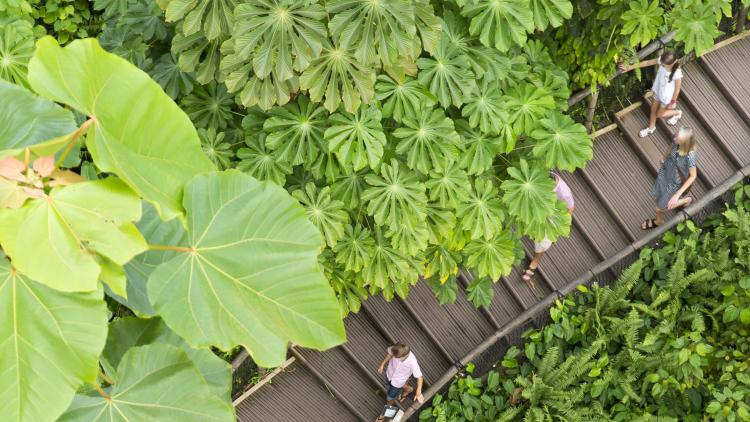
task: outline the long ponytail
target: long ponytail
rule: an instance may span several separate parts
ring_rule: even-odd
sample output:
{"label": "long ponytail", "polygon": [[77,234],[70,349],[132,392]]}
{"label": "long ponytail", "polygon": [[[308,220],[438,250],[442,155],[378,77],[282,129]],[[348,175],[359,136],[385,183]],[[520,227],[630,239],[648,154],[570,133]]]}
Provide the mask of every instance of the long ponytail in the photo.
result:
{"label": "long ponytail", "polygon": [[674,63],[673,67],[672,67],[669,79],[669,82],[672,82],[675,74],[679,68],[680,67],[680,63],[677,59]]}

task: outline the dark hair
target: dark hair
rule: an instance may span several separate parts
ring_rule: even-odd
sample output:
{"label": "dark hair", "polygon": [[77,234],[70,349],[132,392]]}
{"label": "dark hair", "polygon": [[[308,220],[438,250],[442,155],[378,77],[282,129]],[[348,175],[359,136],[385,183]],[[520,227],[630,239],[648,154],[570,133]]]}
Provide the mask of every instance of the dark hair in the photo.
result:
{"label": "dark hair", "polygon": [[670,65],[674,64],[671,71],[669,78],[669,82],[672,82],[676,71],[680,68],[680,63],[675,53],[671,51],[665,51],[660,58],[660,62],[665,65]]}
{"label": "dark hair", "polygon": [[410,349],[409,346],[405,345],[404,343],[398,342],[392,346],[391,347],[391,352],[395,358],[402,358],[406,356],[410,353]]}

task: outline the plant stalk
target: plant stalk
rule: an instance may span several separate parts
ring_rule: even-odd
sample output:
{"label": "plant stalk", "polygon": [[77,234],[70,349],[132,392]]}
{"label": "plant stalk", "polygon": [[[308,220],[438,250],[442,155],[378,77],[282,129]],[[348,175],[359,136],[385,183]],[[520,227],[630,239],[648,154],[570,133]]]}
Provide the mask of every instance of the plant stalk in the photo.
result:
{"label": "plant stalk", "polygon": [[168,245],[150,244],[147,246],[152,250],[172,251],[185,252],[192,252],[193,248]]}
{"label": "plant stalk", "polygon": [[108,395],[101,387],[98,383],[95,383],[93,384],[97,392],[106,400],[111,402],[111,396]]}
{"label": "plant stalk", "polygon": [[93,118],[90,118],[82,124],[72,135],[70,140],[67,144],[60,157],[55,164],[56,170],[62,164],[67,156],[72,150],[80,136],[85,133],[93,121]]}

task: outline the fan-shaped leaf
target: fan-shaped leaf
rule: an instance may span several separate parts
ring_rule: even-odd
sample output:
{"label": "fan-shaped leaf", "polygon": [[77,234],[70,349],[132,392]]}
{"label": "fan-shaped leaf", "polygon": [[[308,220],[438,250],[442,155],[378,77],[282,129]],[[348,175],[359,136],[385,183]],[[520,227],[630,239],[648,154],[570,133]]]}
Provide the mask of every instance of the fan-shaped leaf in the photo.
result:
{"label": "fan-shaped leaf", "polygon": [[481,237],[489,239],[502,230],[502,224],[504,217],[503,207],[497,189],[489,182],[482,179],[477,179],[474,184],[476,189],[471,190],[468,197],[460,204],[457,210],[457,215],[461,220],[461,229],[469,232],[473,240]]}
{"label": "fan-shaped leaf", "polygon": [[434,96],[417,81],[408,77],[404,82],[398,82],[387,75],[382,74],[377,77],[377,84],[375,85],[376,97],[379,101],[384,101],[382,105],[382,113],[385,118],[391,117],[398,122],[402,122],[404,118],[409,118],[413,119],[417,117],[420,108],[423,103],[428,107],[433,106],[436,100]]}
{"label": "fan-shaped leaf", "polygon": [[481,131],[490,134],[498,135],[503,128],[503,123],[509,121],[509,117],[504,110],[505,106],[503,102],[503,98],[500,90],[496,84],[485,78],[476,90],[467,99],[466,103],[462,109],[462,115],[468,119],[469,125],[473,128],[479,126]]}
{"label": "fan-shaped leaf", "polygon": [[29,80],[35,91],[46,97],[68,105],[92,117],[93,123],[85,142],[99,170],[116,174],[141,196],[155,204],[163,218],[175,217],[182,212],[181,201],[184,184],[196,174],[212,170],[214,166],[202,152],[197,134],[185,113],[144,73],[122,59],[102,50],[94,39],[77,40],[62,49],[52,37],[45,37],[38,41],[37,50],[29,65]]}
{"label": "fan-shaped leaf", "polygon": [[548,111],[555,109],[556,105],[553,97],[543,88],[527,83],[520,85],[508,93],[505,98],[506,104],[510,113],[510,119],[513,123],[514,131],[518,134],[529,134],[536,126],[537,121],[544,117]]}
{"label": "fan-shaped leaf", "polygon": [[458,152],[457,145],[460,139],[454,128],[453,121],[439,108],[431,109],[420,109],[415,118],[404,118],[403,123],[405,127],[397,128],[393,133],[394,137],[400,139],[396,147],[397,153],[406,155],[408,167],[427,175],[431,170],[440,171],[458,158]]}
{"label": "fan-shaped leaf", "polygon": [[502,128],[503,136],[489,136],[476,129],[472,129],[465,120],[456,120],[456,127],[462,139],[465,151],[461,155],[459,164],[463,168],[471,175],[478,175],[483,173],[490,169],[496,156],[502,151],[509,152],[515,145],[515,140],[512,129],[509,127]]}
{"label": "fan-shaped leaf", "polygon": [[675,40],[685,42],[685,53],[695,52],[697,56],[701,55],[707,50],[713,46],[715,40],[721,33],[714,21],[714,13],[711,2],[693,2],[690,6],[678,8],[676,11],[676,16],[673,26],[676,29]]}
{"label": "fan-shaped leaf", "polygon": [[533,32],[534,28],[533,12],[529,5],[529,0],[505,0],[501,1],[489,0],[469,0],[461,9],[461,14],[471,18],[470,31],[471,35],[479,35],[479,39],[485,46],[494,47],[505,53],[513,44],[522,45],[526,44],[527,34]]}
{"label": "fan-shaped leaf", "polygon": [[53,188],[48,197],[27,202],[24,207],[3,212],[0,216],[0,241],[6,254],[10,256],[19,271],[52,288],[63,291],[95,291],[102,270],[100,260],[103,256],[118,265],[123,265],[146,248],[145,242],[131,221],[139,220],[141,210],[140,199],[120,180],[111,177],[103,180],[84,182],[62,187]]}
{"label": "fan-shaped leaf", "polygon": [[198,134],[201,141],[203,151],[206,155],[214,164],[217,168],[222,170],[230,167],[231,160],[234,155],[230,144],[225,141],[225,132],[220,132],[217,134],[214,127],[209,127],[208,130],[204,129],[198,129]]}
{"label": "fan-shaped leaf", "polygon": [[436,96],[442,107],[446,108],[452,104],[459,107],[464,103],[466,98],[476,87],[474,75],[470,69],[468,59],[457,48],[446,42],[441,41],[435,53],[432,58],[421,58],[416,61],[420,70],[418,76],[419,83],[428,88],[432,94]]}
{"label": "fan-shaped leaf", "polygon": [[23,19],[5,18],[0,17],[0,55],[0,78],[18,85],[24,86],[28,86],[27,77],[27,71],[28,63],[32,56],[34,51],[34,36],[31,23]]}
{"label": "fan-shaped leaf", "polygon": [[490,306],[494,295],[494,291],[492,285],[492,281],[487,277],[476,277],[466,288],[467,297],[473,304],[477,308]]}
{"label": "fan-shaped leaf", "polygon": [[429,278],[435,276],[440,283],[445,283],[454,277],[458,272],[458,265],[461,261],[461,254],[455,251],[449,249],[442,245],[437,245],[429,247],[426,253],[428,262],[425,268],[425,277]]}
{"label": "fan-shaped leaf", "polygon": [[429,233],[426,222],[421,221],[413,227],[406,225],[401,225],[388,228],[386,236],[390,238],[393,248],[406,256],[415,256],[427,248]]}
{"label": "fan-shaped leaf", "polygon": [[571,18],[573,11],[573,6],[569,0],[529,0],[529,5],[533,14],[533,20],[535,28],[540,31],[544,31],[548,25],[554,28],[561,26],[565,20]]}
{"label": "fan-shaped leaf", "polygon": [[263,128],[268,134],[266,141],[266,146],[271,149],[279,160],[294,165],[299,165],[306,161],[315,161],[320,153],[321,145],[324,141],[323,135],[327,124],[327,114],[323,108],[312,103],[304,96],[299,96],[296,102],[291,103],[283,107],[276,107],[269,112],[269,116],[263,124]]}
{"label": "fan-shaped leaf", "polygon": [[179,68],[184,72],[195,72],[195,78],[201,84],[207,84],[212,81],[216,80],[217,72],[219,68],[221,57],[220,48],[226,37],[222,36],[217,39],[210,41],[200,32],[187,36],[183,35],[181,29],[182,23],[177,28],[176,32],[172,40],[171,52],[177,55]]}
{"label": "fan-shaped leaf", "polygon": [[504,192],[503,201],[510,215],[515,217],[524,222],[541,221],[553,212],[557,198],[553,191],[555,186],[554,181],[550,178],[547,170],[537,163],[528,164],[523,158],[516,166],[508,168],[509,179],[503,181],[501,188]]}
{"label": "fan-shaped leaf", "polygon": [[535,220],[527,223],[522,223],[519,228],[520,232],[527,235],[532,239],[539,240],[546,238],[554,242],[558,241],[559,236],[568,236],[571,223],[571,216],[567,209],[567,205],[562,201],[556,201],[554,209],[550,215],[539,221]]}
{"label": "fan-shaped leaf", "polygon": [[659,5],[659,1],[655,0],[650,3],[648,0],[634,0],[629,3],[629,9],[622,14],[623,26],[620,32],[624,35],[630,34],[629,42],[631,46],[646,45],[658,35],[659,26],[662,24],[664,10]]}
{"label": "fan-shaped leaf", "polygon": [[165,18],[167,22],[181,22],[181,31],[186,37],[198,33],[204,34],[209,41],[216,39],[220,36],[229,34],[233,26],[233,14],[239,0],[160,0],[165,8]]}
{"label": "fan-shaped leaf", "polygon": [[190,73],[183,72],[179,67],[174,54],[167,53],[162,55],[149,73],[152,77],[173,100],[179,97],[188,95],[192,92],[195,81],[194,76]]}
{"label": "fan-shaped leaf", "polygon": [[433,204],[428,204],[427,210],[427,226],[429,233],[429,242],[434,245],[439,244],[452,237],[456,226],[456,219],[455,212],[451,210],[439,207]]}
{"label": "fan-shaped leaf", "polygon": [[271,152],[266,149],[264,141],[266,135],[261,133],[257,136],[248,136],[245,140],[246,147],[240,148],[237,152],[237,157],[241,160],[235,167],[262,181],[267,180],[271,181],[280,186],[284,186],[286,175],[292,173],[292,166],[287,162],[278,160]]}
{"label": "fan-shaped leaf", "polygon": [[464,253],[467,257],[467,266],[473,270],[479,278],[487,276],[494,280],[498,280],[501,276],[509,274],[515,261],[515,242],[511,239],[507,233],[499,233],[490,240],[481,238],[474,240],[465,247]]}
{"label": "fan-shaped leaf", "polygon": [[546,118],[540,120],[538,128],[532,131],[530,135],[536,142],[533,151],[533,156],[545,159],[546,166],[550,169],[557,168],[573,172],[577,168],[584,167],[586,162],[593,158],[593,147],[591,138],[582,125],[574,122],[570,117],[556,112],[548,114]]}
{"label": "fan-shaped leaf", "polygon": [[107,310],[101,290],[84,293],[64,293],[49,288],[18,274],[3,257],[0,261],[0,308],[2,312],[0,334],[3,340],[0,344],[0,382],[3,392],[3,399],[0,403],[0,413],[6,421],[53,421],[65,410],[76,391],[84,382],[94,382],[99,371],[98,358],[106,338]]}
{"label": "fan-shaped leaf", "polygon": [[346,271],[358,272],[368,263],[374,252],[376,245],[368,229],[359,224],[346,226],[344,235],[334,248],[336,255],[336,262],[343,265]]}
{"label": "fan-shaped leaf", "polygon": [[388,293],[392,299],[393,291],[393,284],[397,284],[404,280],[416,280],[418,276],[416,270],[408,258],[390,246],[385,238],[378,233],[376,228],[375,238],[375,247],[370,259],[365,266],[362,273],[363,281],[371,287],[371,293],[378,291],[375,288],[383,289],[387,300]]}
{"label": "fan-shaped leaf", "polygon": [[217,129],[225,129],[232,118],[231,108],[234,103],[234,99],[232,95],[228,93],[224,86],[212,82],[209,84],[196,87],[191,94],[182,99],[181,104],[183,108],[193,122],[198,127],[207,128],[211,127]]}
{"label": "fan-shaped leaf", "polygon": [[308,183],[303,190],[297,190],[292,192],[292,196],[298,200],[306,210],[307,217],[318,229],[324,237],[328,246],[332,248],[344,234],[344,227],[349,221],[349,217],[342,202],[337,200],[331,199],[330,187],[326,186],[319,191],[313,183]]}
{"label": "fan-shaped leaf", "polygon": [[110,374],[115,382],[114,386],[104,390],[109,397],[103,397],[96,392],[76,395],[72,404],[59,420],[63,422],[80,421],[116,421],[149,420],[180,421],[192,420],[213,421],[231,421],[235,419],[234,410],[230,404],[212,393],[198,369],[185,352],[176,346],[158,343],[132,348],[126,352],[119,363],[116,373]]}
{"label": "fan-shaped leaf", "polygon": [[352,172],[349,174],[338,177],[332,184],[332,196],[337,199],[343,202],[346,207],[353,210],[359,206],[362,194],[367,186],[364,179],[369,170],[364,170],[359,172]]}
{"label": "fan-shaped leaf", "polygon": [[456,296],[458,289],[458,285],[455,277],[449,277],[446,282],[441,282],[436,276],[427,280],[430,286],[439,303],[443,305],[450,303],[455,303]]}
{"label": "fan-shaped leaf", "polygon": [[386,143],[386,138],[380,122],[381,114],[378,108],[363,106],[353,114],[344,112],[331,115],[329,121],[330,126],[326,130],[324,136],[328,144],[329,151],[336,154],[344,168],[357,171],[368,165],[374,169],[378,166],[383,154],[383,149]]}
{"label": "fan-shaped leaf", "polygon": [[408,225],[413,228],[425,217],[427,201],[424,184],[420,182],[416,174],[403,167],[395,159],[389,164],[382,164],[380,175],[369,174],[364,178],[370,187],[366,189],[362,196],[362,200],[367,204],[367,211],[369,215],[373,216],[377,224],[393,227],[401,225]]}
{"label": "fan-shaped leaf", "polygon": [[467,174],[456,163],[452,163],[440,170],[434,170],[430,172],[430,177],[425,184],[429,194],[429,199],[438,203],[441,207],[448,208],[456,208],[460,202],[468,196],[471,189]]}
{"label": "fan-shaped leaf", "polygon": [[148,296],[154,308],[164,319],[168,326],[194,346],[215,345],[225,351],[240,343],[249,351],[255,362],[264,367],[279,366],[285,358],[287,342],[292,341],[301,346],[322,349],[334,346],[345,339],[336,298],[317,267],[317,255],[323,242],[317,228],[305,218],[304,209],[280,187],[267,183],[261,183],[234,170],[198,176],[186,186],[185,201],[188,226],[188,238],[185,250],[156,268],[148,280]]}

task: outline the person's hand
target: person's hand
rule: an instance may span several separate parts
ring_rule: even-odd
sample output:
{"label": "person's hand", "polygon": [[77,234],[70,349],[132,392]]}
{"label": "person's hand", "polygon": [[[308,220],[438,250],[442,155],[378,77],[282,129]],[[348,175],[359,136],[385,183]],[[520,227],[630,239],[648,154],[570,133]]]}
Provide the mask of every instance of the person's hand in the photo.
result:
{"label": "person's hand", "polygon": [[421,392],[415,394],[415,398],[420,404],[423,403],[424,403],[425,399]]}
{"label": "person's hand", "polygon": [[624,63],[620,62],[617,66],[621,73],[625,73],[629,70],[627,66]]}
{"label": "person's hand", "polygon": [[678,204],[679,200],[679,196],[680,195],[676,194],[669,200],[668,205],[668,209],[672,209]]}
{"label": "person's hand", "polygon": [[384,366],[382,365],[381,364],[378,368],[378,373],[382,374],[384,371]]}

